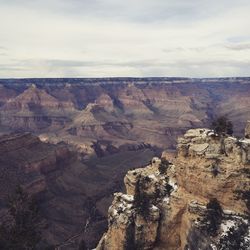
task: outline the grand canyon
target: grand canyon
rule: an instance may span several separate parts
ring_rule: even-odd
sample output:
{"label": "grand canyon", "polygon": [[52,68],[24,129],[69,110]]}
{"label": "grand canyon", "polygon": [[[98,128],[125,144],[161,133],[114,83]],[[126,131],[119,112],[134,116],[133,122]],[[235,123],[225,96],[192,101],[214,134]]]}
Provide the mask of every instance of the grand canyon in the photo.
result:
{"label": "grand canyon", "polygon": [[250,250],[250,14],[250,0],[244,0],[156,0],[0,0],[0,250]]}
{"label": "grand canyon", "polygon": [[[233,210],[240,218],[235,218],[236,224],[244,221],[247,213],[242,196],[232,197],[230,192],[248,193],[249,181],[248,141],[236,142],[232,139],[226,139],[226,152],[219,150],[221,143],[217,137],[213,138],[208,130],[201,130],[201,135],[195,130],[186,134],[183,139],[179,139],[191,128],[210,128],[213,121],[219,117],[224,116],[232,122],[234,134],[237,138],[243,138],[250,115],[250,78],[66,78],[0,79],[0,213],[3,221],[6,213],[6,198],[19,184],[31,195],[36,197],[42,217],[42,241],[39,248],[66,249],[151,249],[183,249],[193,249],[192,242],[194,238],[207,239],[200,242],[202,249],[209,249],[215,240],[207,235],[200,236],[202,224],[195,227],[191,221],[207,213],[205,207],[214,192],[218,193],[215,198],[222,203],[224,214],[223,221],[234,220],[224,210]],[[143,177],[148,176],[152,179],[145,190],[149,193],[152,205],[156,207],[151,219],[147,221],[136,213],[136,208],[123,210],[119,213],[127,219],[123,222],[114,212],[122,204],[126,207],[131,207],[131,197],[135,195],[135,183]],[[213,178],[200,190],[195,189],[198,183],[203,183],[208,173],[203,170],[218,162],[221,173],[218,178]],[[159,166],[164,159],[174,163],[163,176],[157,174]],[[163,193],[165,176],[173,180],[167,183],[173,192]],[[127,238],[126,234],[131,229],[134,233],[132,246]],[[160,197],[153,197],[155,186],[159,187]],[[139,232],[138,223],[145,226],[144,235]],[[246,186],[238,187],[235,183],[244,181]],[[244,159],[240,156],[243,149],[246,155]],[[219,191],[225,188],[225,198]],[[240,203],[237,208],[233,208],[235,201]],[[157,163],[153,164],[151,160],[154,156],[160,158],[154,158]],[[176,191],[174,182],[181,187]],[[172,212],[168,217],[166,213],[170,208]],[[159,213],[166,219],[159,220]],[[114,203],[112,193],[116,193]],[[120,194],[126,190],[128,195]],[[185,164],[188,166],[183,175]],[[217,236],[217,242],[223,237]],[[209,154],[206,147],[211,147]],[[165,226],[170,225],[171,231]],[[138,248],[139,240],[142,245]],[[136,168],[140,170],[130,170]],[[235,175],[235,179],[230,178]]]}

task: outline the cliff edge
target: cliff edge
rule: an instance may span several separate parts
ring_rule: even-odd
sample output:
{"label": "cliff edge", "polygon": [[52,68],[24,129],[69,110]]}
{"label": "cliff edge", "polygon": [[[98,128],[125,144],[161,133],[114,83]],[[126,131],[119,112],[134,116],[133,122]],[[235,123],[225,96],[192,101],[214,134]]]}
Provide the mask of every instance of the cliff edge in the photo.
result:
{"label": "cliff edge", "polygon": [[239,139],[227,136],[220,136],[208,129],[192,129],[187,131],[185,135],[178,139],[177,154],[171,163],[165,154],[161,159],[155,157],[147,167],[129,171],[124,178],[127,194],[115,193],[113,202],[109,209],[108,216],[109,227],[97,246],[96,250],[147,249],[165,250],[183,249],[187,250],[206,249],[235,249],[249,249],[250,243],[249,211],[250,207],[249,191],[250,183],[250,138]]}

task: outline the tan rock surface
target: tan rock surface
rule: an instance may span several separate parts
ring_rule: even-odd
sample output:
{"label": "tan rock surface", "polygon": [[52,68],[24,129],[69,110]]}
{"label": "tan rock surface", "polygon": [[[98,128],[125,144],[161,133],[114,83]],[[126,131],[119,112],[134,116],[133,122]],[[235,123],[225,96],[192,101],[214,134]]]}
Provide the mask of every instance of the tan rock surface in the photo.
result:
{"label": "tan rock surface", "polygon": [[[119,194],[114,200],[109,211],[109,228],[96,250],[130,249],[126,246],[129,245],[135,247],[140,245],[142,249],[172,250],[176,249],[183,250],[188,243],[190,236],[193,232],[195,225],[200,225],[207,212],[207,203],[215,198],[218,200],[223,210],[223,220],[225,224],[228,212],[238,216],[243,223],[245,217],[249,211],[246,200],[239,196],[239,192],[243,193],[249,191],[250,181],[248,173],[250,169],[249,154],[249,150],[250,140],[246,139],[239,140],[233,137],[220,137],[211,130],[207,129],[193,129],[188,131],[183,137],[179,139],[178,148],[178,157],[173,159],[173,164],[170,164],[163,159],[153,158],[152,163],[145,168],[141,168],[129,171],[124,180],[127,191],[127,195]],[[138,214],[140,216],[140,207],[136,207],[135,197],[138,195],[138,190],[149,197],[149,209],[156,211],[156,217],[148,215],[147,220],[142,220],[138,223]],[[214,240],[214,244],[218,244],[223,234],[218,233]],[[143,229],[143,236],[137,237],[138,224]],[[126,209],[122,210],[117,214],[117,207],[126,207]],[[166,174],[163,171],[162,164],[167,166]],[[117,197],[124,197],[122,202]],[[207,236],[208,243],[212,236]]]}

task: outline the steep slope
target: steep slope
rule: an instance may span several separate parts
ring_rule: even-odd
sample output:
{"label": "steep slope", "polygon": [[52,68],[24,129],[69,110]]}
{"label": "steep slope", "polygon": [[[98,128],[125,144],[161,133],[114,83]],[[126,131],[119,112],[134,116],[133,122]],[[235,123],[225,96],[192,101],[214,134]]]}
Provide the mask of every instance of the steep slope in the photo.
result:
{"label": "steep slope", "polygon": [[124,180],[126,186],[127,194],[117,193],[109,210],[109,229],[103,236],[96,249],[100,250],[129,249],[160,249],[158,250],[187,249],[193,250],[200,249],[228,249],[233,250],[238,249],[245,250],[250,248],[249,199],[249,193],[250,181],[249,177],[250,165],[250,139],[239,140],[233,137],[222,137],[207,129],[191,129],[183,137],[178,140],[178,155],[171,164],[167,159],[153,158],[152,163],[145,168],[136,169],[128,172]]}
{"label": "steep slope", "polygon": [[17,185],[22,185],[33,193],[39,193],[46,190],[46,180],[45,175],[59,168],[60,168],[60,163],[64,161],[67,162],[68,158],[70,158],[70,154],[67,148],[63,145],[57,146],[43,143],[35,136],[29,133],[25,133],[23,134],[13,134],[2,136],[0,138],[0,189],[1,187],[0,197],[1,201],[10,193],[15,189]]}
{"label": "steep slope", "polygon": [[32,130],[34,131],[46,128],[50,126],[60,127],[68,120],[69,120],[72,112],[74,112],[74,107],[73,103],[69,102],[61,102],[52,96],[48,94],[45,90],[37,88],[35,85],[32,85],[22,93],[16,97],[7,101],[1,109],[1,121],[2,125],[11,127],[12,128],[21,128],[25,130]]}
{"label": "steep slope", "polygon": [[0,136],[0,222],[4,221],[6,212],[6,197],[12,193],[19,184],[27,191],[37,199],[39,205],[42,218],[42,237],[44,244],[60,246],[60,249],[78,249],[80,235],[84,237],[86,244],[89,248],[93,248],[97,243],[107,226],[106,216],[112,193],[123,189],[122,182],[123,177],[129,168],[135,165],[142,165],[149,161],[153,154],[150,149],[119,153],[113,156],[98,158],[93,157],[89,160],[84,162],[78,159],[78,154],[70,147],[64,143],[60,143],[56,145],[41,142],[39,138],[29,133],[16,133]]}
{"label": "steep slope", "polygon": [[15,90],[11,89],[8,88],[1,84],[0,85],[0,107],[6,103],[9,99],[16,97],[17,94]]}
{"label": "steep slope", "polygon": [[[126,148],[146,144],[161,150],[167,148],[171,150],[175,148],[178,136],[188,129],[198,127],[208,127],[215,116],[227,115],[234,125],[235,134],[243,136],[244,130],[244,124],[250,118],[250,114],[248,110],[250,93],[250,78],[231,78],[199,79],[177,78],[116,78],[82,79],[30,79],[0,80],[2,87],[0,91],[2,105],[0,112],[0,131],[13,130],[31,131],[56,141],[68,141],[80,148],[86,148],[85,153],[95,154],[95,150],[90,150],[98,144],[105,148],[104,144],[110,145],[118,152],[120,147]],[[92,119],[93,124],[87,124],[87,119]]]}
{"label": "steep slope", "polygon": [[82,134],[87,137],[88,136],[93,137],[91,138],[106,137],[112,135],[112,131],[108,131],[113,129],[115,134],[115,128],[120,130],[116,132],[116,136],[119,136],[119,131],[121,137],[124,136],[124,132],[122,132],[123,128],[126,130],[126,125],[129,129],[131,126],[123,116],[119,115],[114,112],[109,112],[104,109],[101,105],[89,103],[87,107],[76,116],[74,120],[72,125],[76,130],[76,134],[80,136]]}

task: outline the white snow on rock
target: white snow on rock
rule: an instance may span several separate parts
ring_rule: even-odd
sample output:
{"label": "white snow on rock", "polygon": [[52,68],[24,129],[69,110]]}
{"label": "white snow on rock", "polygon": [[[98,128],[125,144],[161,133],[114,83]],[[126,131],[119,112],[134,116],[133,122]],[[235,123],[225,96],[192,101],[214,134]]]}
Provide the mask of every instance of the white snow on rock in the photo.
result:
{"label": "white snow on rock", "polygon": [[122,197],[125,201],[129,202],[133,202],[134,198],[134,196],[132,195],[123,194]]}
{"label": "white snow on rock", "polygon": [[250,144],[250,139],[244,138],[245,139],[241,139],[239,142],[247,144]]}
{"label": "white snow on rock", "polygon": [[210,244],[210,245],[212,249],[213,250],[218,250],[218,249],[214,244]]}
{"label": "white snow on rock", "polygon": [[169,186],[170,184],[173,188],[175,192],[178,188],[178,184],[177,186],[176,182],[171,179],[169,179]]}
{"label": "white snow on rock", "polygon": [[226,220],[228,221],[224,221],[221,225],[221,228],[223,232],[222,234],[224,234],[229,231],[229,229],[235,226],[235,224],[236,226],[235,221],[231,220]]}
{"label": "white snow on rock", "polygon": [[153,180],[156,181],[157,181],[157,179],[155,175],[154,174],[150,174],[148,177]]}
{"label": "white snow on rock", "polygon": [[170,200],[169,197],[164,197],[163,202],[166,202],[164,203],[169,204]]}
{"label": "white snow on rock", "polygon": [[160,209],[154,205],[153,204],[151,208],[153,212],[154,211],[158,211]]}

